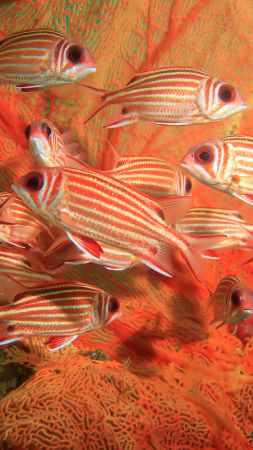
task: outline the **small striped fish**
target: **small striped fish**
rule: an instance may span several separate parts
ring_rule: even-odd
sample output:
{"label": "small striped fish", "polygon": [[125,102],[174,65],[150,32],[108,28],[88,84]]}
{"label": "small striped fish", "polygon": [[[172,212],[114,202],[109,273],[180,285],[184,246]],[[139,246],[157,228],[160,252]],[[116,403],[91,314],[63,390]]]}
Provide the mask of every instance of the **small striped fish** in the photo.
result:
{"label": "small striped fish", "polygon": [[[89,253],[98,258],[103,251],[98,241],[127,251],[138,258],[145,264],[157,271],[167,276],[171,276],[170,258],[172,250],[178,250],[192,272],[197,276],[199,269],[198,260],[200,256],[199,251],[193,248],[191,240],[170,227],[163,219],[164,213],[157,202],[117,179],[106,175],[102,172],[88,169],[81,170],[66,168],[47,168],[32,172],[16,181],[12,186],[17,195],[32,209],[43,218],[65,230],[70,238],[81,250],[86,251],[88,245]],[[175,207],[175,197],[171,197],[167,202],[167,207],[171,209],[171,218]],[[202,240],[202,248],[210,248],[209,240]],[[183,198],[179,196],[178,203]]]}
{"label": "small striped fish", "polygon": [[172,195],[179,196],[189,195],[192,186],[190,179],[184,176],[180,170],[176,169],[173,165],[166,161],[153,157],[128,157],[120,158],[115,169],[105,172],[108,174],[126,183],[147,195],[154,198],[164,198]]}
{"label": "small striped fish", "polygon": [[9,250],[0,248],[0,291],[1,289],[1,275],[6,274],[10,276],[15,280],[20,283],[26,288],[33,287],[44,282],[53,282],[54,278],[48,274],[44,272],[35,272],[31,265],[29,261],[26,257],[24,252],[21,252],[14,249]]}
{"label": "small striped fish", "polygon": [[0,345],[8,344],[26,337],[40,336],[50,338],[47,343],[51,350],[56,350],[67,345],[75,339],[81,334],[101,328],[107,325],[121,315],[119,302],[114,297],[98,288],[87,284],[75,281],[61,281],[63,282],[53,283],[20,292],[16,295],[12,304],[0,307]]}
{"label": "small striped fish", "polygon": [[109,105],[116,104],[122,105],[121,114],[109,123],[105,128],[110,128],[117,127],[129,124],[142,120],[164,125],[185,125],[220,120],[230,116],[246,108],[246,105],[238,89],[221,81],[207,73],[203,71],[185,67],[172,67],[170,68],[163,68],[136,74],[128,83],[124,88],[114,91],[103,91],[87,86],[86,87],[97,92],[102,92],[100,104],[92,113],[85,122],[86,123],[101,110]]}
{"label": "small striped fish", "polygon": [[26,136],[29,141],[29,149],[37,167],[45,167],[68,166],[73,161],[69,159],[67,155],[77,151],[78,144],[69,142],[67,146],[64,141],[63,136],[54,125],[53,123],[46,119],[37,120],[28,125],[25,131]]}
{"label": "small striped fish", "polygon": [[232,275],[224,278],[220,281],[214,293],[210,294],[210,305],[212,305],[214,313],[214,319],[212,323],[222,322],[216,327],[219,327],[226,323],[233,325],[236,332],[236,325],[243,320],[245,320],[249,315],[253,313],[253,294],[241,281],[238,277]]}
{"label": "small striped fish", "polygon": [[90,73],[95,72],[96,68],[93,58],[86,47],[61,33],[47,29],[36,29],[34,30],[24,30],[10,35],[0,42],[0,81],[5,84],[12,84],[23,91],[28,92],[43,88],[77,82],[81,80]]}
{"label": "small striped fish", "polygon": [[44,236],[45,240],[49,242],[50,240],[54,239],[54,235],[49,225],[40,218],[35,216],[34,214],[19,198],[12,194],[8,193],[5,200],[0,207],[0,229],[8,237],[4,240],[14,245],[19,245],[25,243],[29,247],[37,247],[40,236]]}
{"label": "small striped fish", "polygon": [[217,235],[226,235],[225,239],[212,247],[212,249],[229,248],[233,247],[238,248],[252,249],[253,245],[253,225],[246,222],[238,211],[205,207],[207,208],[193,208],[188,210],[184,218],[176,225],[176,229],[182,233],[192,235],[197,235],[206,236],[214,234]]}
{"label": "small striped fish", "polygon": [[197,179],[202,182],[214,188],[236,197],[249,204],[253,204],[253,137],[247,136],[229,136],[208,141],[194,146],[188,152],[181,162],[181,166]]}

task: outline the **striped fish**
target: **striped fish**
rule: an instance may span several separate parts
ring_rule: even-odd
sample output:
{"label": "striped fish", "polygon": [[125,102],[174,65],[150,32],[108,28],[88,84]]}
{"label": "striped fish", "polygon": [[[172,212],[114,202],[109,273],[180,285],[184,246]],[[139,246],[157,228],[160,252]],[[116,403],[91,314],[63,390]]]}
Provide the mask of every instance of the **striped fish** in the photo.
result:
{"label": "striped fish", "polygon": [[35,216],[34,214],[19,198],[12,194],[6,193],[5,201],[0,205],[0,235],[2,238],[3,242],[8,242],[13,245],[17,245],[23,247],[23,243],[27,247],[33,247],[37,246],[41,237],[49,244],[52,239],[54,239],[54,234],[49,225],[40,218]]}
{"label": "striped fish", "polygon": [[189,235],[195,235],[208,236],[213,234],[218,235],[225,235],[225,239],[212,247],[212,249],[229,248],[233,247],[238,248],[252,249],[253,245],[253,225],[247,223],[239,212],[234,210],[211,208],[205,207],[207,208],[193,208],[188,210],[184,218],[176,225],[176,229],[180,232]]}
{"label": "striped fish", "polygon": [[128,157],[120,158],[115,169],[105,172],[108,174],[126,183],[147,195],[154,198],[164,198],[172,195],[179,196],[189,195],[192,187],[190,179],[184,176],[180,170],[176,169],[174,165],[164,160],[153,157]]}
{"label": "striped fish", "polygon": [[88,50],[84,45],[73,40],[61,33],[47,29],[35,29],[33,30],[24,30],[10,35],[0,42],[0,81],[5,84],[12,84],[23,91],[28,92],[52,86],[56,86],[80,81],[87,75],[96,71],[94,60]]}
{"label": "striped fish", "polygon": [[25,252],[21,252],[15,249],[0,249],[0,291],[1,289],[1,275],[4,274],[11,276],[15,280],[20,283],[26,288],[33,287],[44,282],[53,282],[54,278],[50,275],[44,272],[37,272],[32,268],[30,263],[25,254]]}
{"label": "striped fish", "polygon": [[210,294],[210,304],[213,308],[214,316],[213,324],[219,323],[218,328],[226,323],[234,326],[234,332],[236,331],[236,327],[238,323],[248,318],[249,314],[253,314],[253,292],[248,289],[237,276],[232,275],[224,278],[220,281],[214,293]]}
{"label": "striped fish", "polygon": [[56,350],[65,346],[72,342],[80,335],[87,332],[99,329],[107,325],[121,315],[119,301],[109,294],[96,287],[83,283],[75,281],[64,281],[56,283],[52,283],[17,293],[12,304],[0,307],[0,346],[21,340],[26,337],[40,336],[50,338],[47,344],[51,350]]}
{"label": "striped fish", "polygon": [[194,177],[200,181],[214,188],[236,197],[249,204],[253,204],[253,137],[247,136],[229,136],[212,140],[206,141],[191,148],[181,162],[181,166]]}
{"label": "striped fish", "polygon": [[228,84],[223,82],[203,71],[185,67],[171,67],[158,69],[136,74],[128,83],[124,88],[114,91],[104,91],[86,86],[89,89],[101,94],[100,103],[84,123],[86,123],[100,111],[108,105],[117,104],[122,105],[121,114],[105,126],[109,128],[117,127],[129,124],[142,120],[164,125],[185,125],[220,120],[230,116],[246,108],[246,105],[238,89]]}
{"label": "striped fish", "polygon": [[75,143],[69,143],[66,145],[64,141],[64,134],[62,135],[54,125],[53,123],[46,119],[37,120],[28,125],[25,131],[26,136],[29,142],[29,148],[35,163],[34,166],[39,167],[46,167],[67,166],[72,164],[74,160],[68,159],[68,154],[76,153],[79,145]]}
{"label": "striped fish", "polygon": [[[164,214],[161,208],[161,201],[155,201],[119,180],[94,170],[81,170],[66,168],[47,168],[32,172],[15,182],[12,186],[17,195],[37,214],[57,226],[64,229],[72,241],[84,251],[98,259],[103,250],[97,241],[125,250],[137,257],[151,268],[167,276],[171,276],[170,259],[172,249],[178,250],[192,272],[197,276],[199,269],[198,259],[200,255],[189,239],[170,227],[164,220]],[[171,197],[166,203],[172,218],[175,205],[175,197]],[[202,240],[202,247],[211,245],[206,240]],[[180,205],[181,196],[177,200]],[[166,205],[162,202],[163,210]]]}

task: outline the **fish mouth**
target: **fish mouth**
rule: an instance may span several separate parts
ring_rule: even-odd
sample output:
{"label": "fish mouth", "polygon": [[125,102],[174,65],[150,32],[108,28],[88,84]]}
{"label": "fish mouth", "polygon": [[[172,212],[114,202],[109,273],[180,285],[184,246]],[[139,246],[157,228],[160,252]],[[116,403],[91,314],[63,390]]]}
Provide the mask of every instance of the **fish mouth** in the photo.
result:
{"label": "fish mouth", "polygon": [[45,138],[44,140],[42,136],[32,136],[29,141],[30,145],[36,156],[39,156],[48,157],[50,153],[50,149],[49,152],[44,148],[42,148],[43,146],[43,140],[45,143]]}

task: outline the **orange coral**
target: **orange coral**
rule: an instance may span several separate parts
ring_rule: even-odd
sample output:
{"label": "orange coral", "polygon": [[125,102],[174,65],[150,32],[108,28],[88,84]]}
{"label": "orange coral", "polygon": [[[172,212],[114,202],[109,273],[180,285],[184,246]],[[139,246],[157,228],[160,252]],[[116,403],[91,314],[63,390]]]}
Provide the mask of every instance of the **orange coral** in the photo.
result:
{"label": "orange coral", "polygon": [[[184,272],[171,281],[149,271],[144,273],[137,268],[117,273],[91,266],[70,270],[68,277],[93,283],[117,296],[121,301],[123,317],[104,330],[79,338],[73,346],[56,354],[49,354],[37,340],[28,344],[28,351],[14,345],[6,350],[7,360],[35,366],[36,374],[23,385],[6,396],[0,403],[0,440],[11,448],[34,449],[132,448],[139,449],[248,449],[252,447],[253,338],[244,346],[234,337],[228,335],[226,329],[214,330],[208,326],[213,314],[208,308],[208,292],[205,286],[198,285]],[[247,111],[220,122],[188,127],[163,127],[152,124],[140,123],[125,128],[105,131],[102,127],[109,110],[103,111],[83,128],[83,119],[87,117],[93,101],[81,86],[59,88],[32,95],[17,94],[14,88],[2,88],[0,99],[0,164],[11,156],[24,156],[26,148],[23,132],[30,120],[47,117],[63,130],[71,127],[74,131],[88,163],[104,169],[111,158],[110,144],[122,155],[151,155],[178,163],[190,146],[208,139],[232,133],[253,134],[251,84],[253,61],[249,58],[252,38],[252,0],[232,0],[228,2],[217,0],[121,0],[109,1],[56,0],[52,2],[24,0],[0,2],[0,36],[26,28],[51,27],[83,40],[93,54],[98,66],[97,74],[89,81],[95,86],[109,88],[121,87],[132,76],[124,58],[138,69],[176,65],[186,65],[205,70],[239,87],[249,106]],[[250,267],[239,267],[243,252],[233,251],[220,252],[220,262],[203,262],[209,289],[214,290],[219,279],[234,272],[253,288]],[[231,208],[241,208],[240,202],[193,181],[193,205],[226,207],[228,201]],[[94,362],[84,354],[94,358],[100,348],[113,360]],[[6,188],[6,180],[1,179],[0,188]]]}

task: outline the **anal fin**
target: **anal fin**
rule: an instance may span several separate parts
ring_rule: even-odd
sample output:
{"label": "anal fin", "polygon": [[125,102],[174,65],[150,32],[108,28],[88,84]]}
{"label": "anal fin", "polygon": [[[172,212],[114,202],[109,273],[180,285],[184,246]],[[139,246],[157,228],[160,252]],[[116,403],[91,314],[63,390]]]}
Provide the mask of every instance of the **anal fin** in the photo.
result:
{"label": "anal fin", "polygon": [[50,351],[56,351],[60,349],[65,347],[74,341],[78,336],[79,335],[74,335],[72,336],[57,336],[49,338],[46,342],[46,344],[49,348]]}

